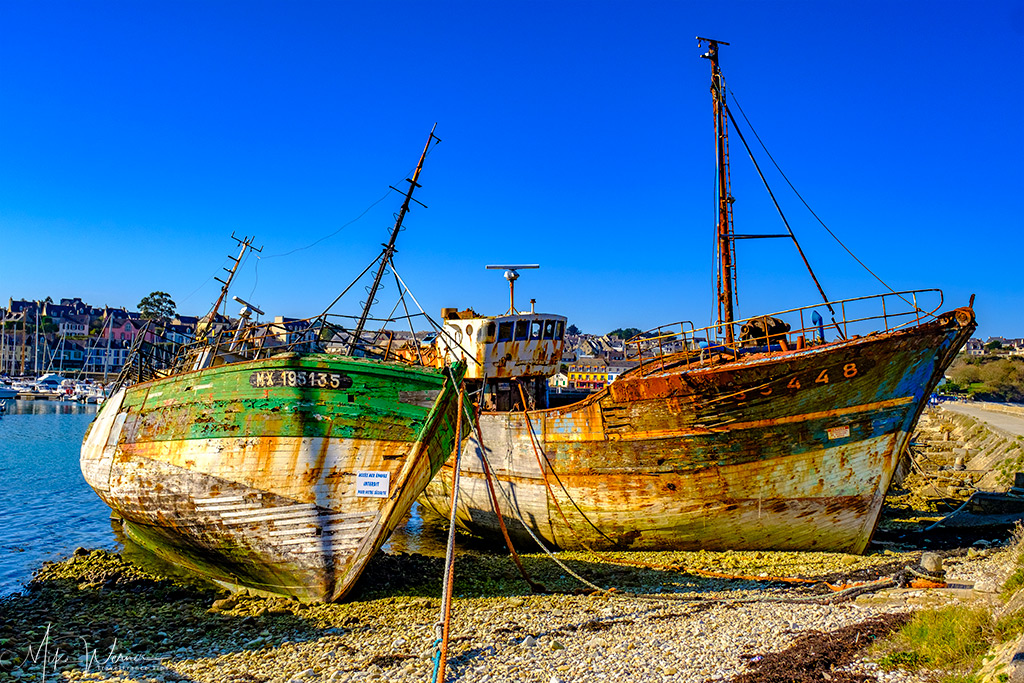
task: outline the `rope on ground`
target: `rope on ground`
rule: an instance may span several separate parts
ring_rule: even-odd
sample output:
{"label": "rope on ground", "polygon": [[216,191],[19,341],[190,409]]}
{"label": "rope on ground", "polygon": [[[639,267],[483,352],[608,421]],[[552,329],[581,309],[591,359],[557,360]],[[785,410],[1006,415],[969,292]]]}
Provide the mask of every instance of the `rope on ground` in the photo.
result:
{"label": "rope on ground", "polygon": [[[677,565],[668,565],[622,560],[604,556],[585,544],[569,523],[551,488],[535,442],[533,428],[528,413],[523,410],[531,440],[547,490],[567,527],[577,538],[585,549],[599,560],[614,564],[647,568],[657,570],[679,571],[703,577],[764,582],[778,582],[794,584],[821,584],[832,590],[831,594],[801,597],[741,599],[712,599],[717,602],[739,603],[754,602],[826,603],[834,604],[845,601],[864,593],[895,585],[895,579],[886,578],[850,586],[834,586],[819,579],[806,579],[797,577],[757,576],[716,572]],[[550,550],[526,522],[506,491],[498,486],[517,519],[538,546],[565,572],[597,593],[613,597],[660,601],[673,600],[690,602],[708,600],[702,597],[662,595],[657,596],[628,593],[598,586],[575,572]],[[478,419],[476,429],[482,463],[492,504],[495,510],[503,535],[515,562],[524,578],[535,593],[537,585],[528,576],[512,544],[506,528],[494,488],[491,470]],[[581,515],[604,537],[609,538],[599,529],[580,511]],[[517,383],[525,407],[527,403],[521,384]],[[575,503],[559,479],[560,484],[571,502]],[[454,493],[452,524],[454,523]],[[457,462],[456,477],[459,466]]]}
{"label": "rope on ground", "polygon": [[[522,517],[517,508],[513,505],[508,492],[499,486],[504,497],[525,530],[550,559],[569,575],[598,594],[616,598],[663,602],[675,601],[680,602],[710,602],[735,604],[768,602],[779,603],[803,603],[836,604],[850,600],[863,593],[872,592],[896,585],[896,581],[890,576],[871,582],[845,587],[834,587],[822,581],[803,579],[792,579],[786,582],[825,583],[833,592],[829,594],[800,597],[721,598],[706,598],[690,596],[666,594],[656,595],[628,593],[611,588],[602,588],[579,575],[554,554],[535,533]],[[754,580],[763,581],[785,581],[785,577],[750,577]],[[486,451],[481,441],[481,456],[487,465]],[[737,575],[723,575],[716,578],[744,578]]]}
{"label": "rope on ground", "polygon": [[[498,487],[504,496],[509,506],[515,513],[516,518],[531,537],[544,552],[560,567],[568,574],[572,576],[585,585],[598,592],[603,593],[609,593],[613,590],[599,587],[581,576],[570,568],[558,558],[554,554],[534,532],[530,526],[522,517],[521,513],[513,503],[508,492],[504,488]],[[486,452],[481,443],[481,455],[485,462],[487,462]]]}
{"label": "rope on ground", "polygon": [[456,418],[456,455],[453,479],[450,524],[446,552],[442,606],[442,619],[434,626],[439,636],[436,646],[439,646],[434,657],[434,683],[443,683],[447,656],[454,575],[453,567],[454,556],[455,518],[458,497],[461,460],[462,424],[463,404],[465,389],[464,384],[460,383],[458,394],[458,410]]}
{"label": "rope on ground", "polygon": [[966,508],[971,499],[968,499],[959,507],[955,510],[949,513],[931,525],[924,529],[925,533],[926,532],[930,531],[943,524],[946,520],[948,518]]}

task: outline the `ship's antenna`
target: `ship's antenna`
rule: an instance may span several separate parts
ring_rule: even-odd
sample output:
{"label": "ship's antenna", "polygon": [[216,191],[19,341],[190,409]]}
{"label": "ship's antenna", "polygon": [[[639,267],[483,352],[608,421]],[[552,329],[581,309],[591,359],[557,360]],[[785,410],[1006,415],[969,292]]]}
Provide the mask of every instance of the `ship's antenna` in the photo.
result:
{"label": "ship's antenna", "polygon": [[404,200],[397,216],[387,244],[382,245],[384,248],[379,259],[380,265],[375,275],[374,282],[368,291],[368,296],[360,318],[351,338],[347,355],[353,355],[363,331],[382,279],[395,252],[395,244],[397,236],[401,229],[404,218],[410,207],[410,202],[415,201],[426,209],[426,205],[412,198],[414,189],[421,186],[417,182],[426,156],[432,142],[441,142],[434,133],[436,122],[431,130],[427,141],[411,179],[405,179],[409,184]]}
{"label": "ship's antenna", "polygon": [[514,315],[518,313],[514,305],[514,284],[519,276],[518,270],[525,269],[536,269],[540,267],[539,264],[530,264],[526,265],[488,265],[484,267],[487,269],[504,270],[504,277],[509,282],[510,292],[510,307],[506,315]]}
{"label": "ship's antenna", "polygon": [[229,255],[227,257],[233,261],[232,267],[223,269],[228,273],[226,281],[215,276],[214,279],[223,284],[219,297],[213,306],[209,315],[210,321],[212,322],[217,311],[224,300],[229,290],[231,283],[244,256],[246,251],[250,250],[260,254],[262,247],[256,248],[252,246],[255,236],[251,237],[246,236],[240,239],[232,232],[231,239],[233,239],[240,245],[240,250],[237,257]]}

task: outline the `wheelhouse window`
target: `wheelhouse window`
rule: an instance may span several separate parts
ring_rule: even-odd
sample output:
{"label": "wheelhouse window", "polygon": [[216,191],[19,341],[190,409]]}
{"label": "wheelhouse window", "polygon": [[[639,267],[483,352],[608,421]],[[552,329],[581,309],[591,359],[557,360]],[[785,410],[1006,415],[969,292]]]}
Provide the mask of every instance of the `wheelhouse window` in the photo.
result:
{"label": "wheelhouse window", "polygon": [[555,339],[559,340],[563,340],[564,334],[564,321],[557,321],[555,335]]}
{"label": "wheelhouse window", "polygon": [[484,341],[488,343],[494,342],[497,325],[493,322],[489,322],[484,329]]}
{"label": "wheelhouse window", "polygon": [[504,322],[499,324],[498,329],[498,337],[497,341],[500,342],[511,341],[513,336],[513,322]]}
{"label": "wheelhouse window", "polygon": [[542,328],[542,321],[534,321],[531,323],[530,336],[530,340],[537,340],[541,338]]}
{"label": "wheelhouse window", "polygon": [[543,340],[553,340],[555,337],[555,321],[547,320],[544,321],[543,336]]}
{"label": "wheelhouse window", "polygon": [[524,340],[528,339],[529,329],[529,321],[523,320],[515,322],[515,341]]}

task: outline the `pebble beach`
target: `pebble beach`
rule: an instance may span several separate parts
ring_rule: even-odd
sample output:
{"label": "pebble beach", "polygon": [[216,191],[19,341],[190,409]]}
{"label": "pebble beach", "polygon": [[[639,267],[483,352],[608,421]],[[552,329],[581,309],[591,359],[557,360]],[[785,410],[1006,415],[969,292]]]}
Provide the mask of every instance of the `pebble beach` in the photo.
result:
{"label": "pebble beach", "polygon": [[[813,634],[834,634],[921,608],[965,599],[980,590],[993,592],[1017,557],[1009,548],[946,552],[944,562],[951,591],[892,586],[837,600],[834,588],[895,576],[920,560],[920,552],[881,552],[863,556],[820,553],[735,552],[558,554],[565,567],[612,591],[594,593],[545,556],[524,556],[525,568],[549,593],[532,594],[508,557],[469,553],[458,556],[446,679],[468,683],[621,681],[756,681],[758,663]],[[155,574],[114,553],[80,549],[69,559],[44,565],[24,592],[0,600],[0,681],[96,681],[266,683],[346,681],[433,681],[443,560],[414,554],[378,554],[346,603],[327,605],[228,593]],[[882,672],[862,653],[851,661],[828,662],[833,680],[925,681],[903,671]],[[785,583],[774,577],[802,577],[807,582]],[[728,579],[723,574],[757,578]]]}

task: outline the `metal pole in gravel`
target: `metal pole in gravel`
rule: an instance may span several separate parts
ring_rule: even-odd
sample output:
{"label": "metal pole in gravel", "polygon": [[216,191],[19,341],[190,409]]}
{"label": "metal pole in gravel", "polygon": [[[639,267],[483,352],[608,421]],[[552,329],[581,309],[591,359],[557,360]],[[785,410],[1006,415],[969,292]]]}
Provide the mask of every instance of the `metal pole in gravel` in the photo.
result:
{"label": "metal pole in gravel", "polygon": [[446,554],[444,580],[444,590],[442,602],[442,620],[435,626],[439,632],[439,648],[435,656],[433,682],[438,683],[443,683],[447,655],[454,573],[453,571],[454,553],[455,521],[457,505],[461,459],[462,421],[464,394],[464,383],[459,390],[458,411],[456,423],[456,458],[454,466],[451,500],[451,507]]}

